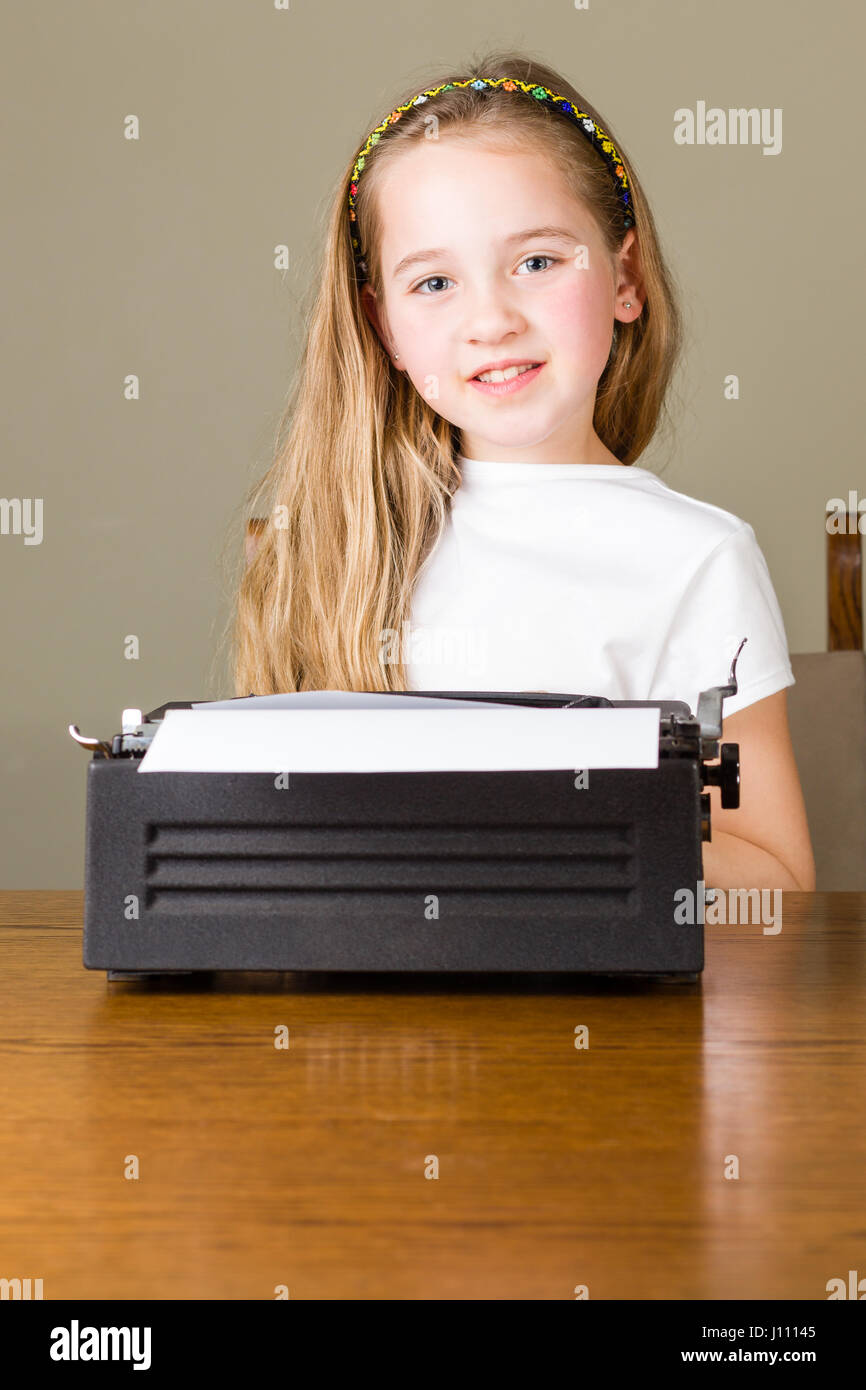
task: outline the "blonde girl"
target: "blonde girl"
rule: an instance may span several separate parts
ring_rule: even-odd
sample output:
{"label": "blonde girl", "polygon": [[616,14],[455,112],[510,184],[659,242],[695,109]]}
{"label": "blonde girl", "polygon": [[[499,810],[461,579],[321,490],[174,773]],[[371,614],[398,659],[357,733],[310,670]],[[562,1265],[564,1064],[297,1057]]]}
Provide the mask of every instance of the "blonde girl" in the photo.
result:
{"label": "blonde girl", "polygon": [[660,427],[682,343],[681,314],[646,196],[622,144],[600,113],[556,71],[520,53],[490,54],[406,92],[353,153],[335,184],[305,348],[272,467],[248,499],[252,516],[248,564],[240,582],[234,636],[235,691],[239,694],[310,690],[549,690],[629,699],[696,699],[701,688],[724,683],[742,637],[737,696],[726,703],[725,738],[739,741],[743,779],[740,809],[722,811],[714,789],[713,840],[705,846],[705,873],[714,886],[814,888],[812,849],[787,723],[785,688],[793,683],[782,617],[763,555],[750,525],[722,509],[672,490],[637,462]]}

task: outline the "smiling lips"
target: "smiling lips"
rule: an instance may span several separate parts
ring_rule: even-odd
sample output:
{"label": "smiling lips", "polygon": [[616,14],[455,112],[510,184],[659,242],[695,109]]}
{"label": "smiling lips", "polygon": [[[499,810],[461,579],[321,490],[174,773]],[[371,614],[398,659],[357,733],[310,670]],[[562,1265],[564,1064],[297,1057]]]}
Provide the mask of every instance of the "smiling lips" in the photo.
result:
{"label": "smiling lips", "polygon": [[470,379],[470,384],[485,394],[500,395],[511,394],[523,388],[536,378],[543,367],[544,363],[535,363],[524,361],[502,364],[498,367],[489,367]]}

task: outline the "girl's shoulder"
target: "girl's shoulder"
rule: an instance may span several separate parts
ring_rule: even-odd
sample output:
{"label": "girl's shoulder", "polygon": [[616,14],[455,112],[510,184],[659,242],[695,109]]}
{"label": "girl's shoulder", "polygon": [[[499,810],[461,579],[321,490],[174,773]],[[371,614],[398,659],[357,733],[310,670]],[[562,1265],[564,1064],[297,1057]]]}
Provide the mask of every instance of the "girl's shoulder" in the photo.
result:
{"label": "girl's shoulder", "polygon": [[652,472],[647,477],[652,480],[643,493],[647,500],[661,538],[667,540],[671,533],[678,535],[684,543],[687,539],[698,550],[709,551],[735,535],[746,541],[755,534],[748,522],[722,506],[673,488],[667,481]]}

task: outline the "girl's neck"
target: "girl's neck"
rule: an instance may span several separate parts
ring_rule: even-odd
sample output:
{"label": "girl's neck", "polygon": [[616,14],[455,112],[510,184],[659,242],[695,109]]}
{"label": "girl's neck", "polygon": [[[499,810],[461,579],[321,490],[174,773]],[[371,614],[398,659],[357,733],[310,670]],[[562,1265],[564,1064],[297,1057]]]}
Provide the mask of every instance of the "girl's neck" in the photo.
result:
{"label": "girl's neck", "polygon": [[555,446],[547,448],[543,445],[528,447],[525,451],[489,444],[477,437],[460,435],[459,453],[461,457],[482,461],[497,462],[588,464],[592,466],[605,465],[620,466],[621,462],[603,443],[593,431],[584,448],[576,447],[570,450],[567,442],[559,452]]}
{"label": "girl's neck", "polygon": [[[514,451],[505,451],[494,447],[484,452],[460,450],[460,457],[468,459],[488,462],[515,463],[525,464],[535,462],[546,464],[585,465],[593,466],[606,465],[621,466],[621,461],[609,450],[600,444],[599,448],[586,457],[533,457],[531,450],[522,455]],[[502,457],[507,453],[509,457]]]}

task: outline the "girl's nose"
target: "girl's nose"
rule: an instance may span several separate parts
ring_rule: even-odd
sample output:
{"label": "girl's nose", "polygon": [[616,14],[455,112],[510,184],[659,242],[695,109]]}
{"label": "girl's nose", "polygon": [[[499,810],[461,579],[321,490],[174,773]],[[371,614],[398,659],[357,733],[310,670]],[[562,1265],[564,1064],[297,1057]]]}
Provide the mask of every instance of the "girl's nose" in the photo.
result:
{"label": "girl's nose", "polygon": [[477,284],[468,294],[466,308],[466,337],[471,340],[494,342],[509,332],[519,331],[526,326],[524,312],[513,302],[510,287],[497,280]]}

